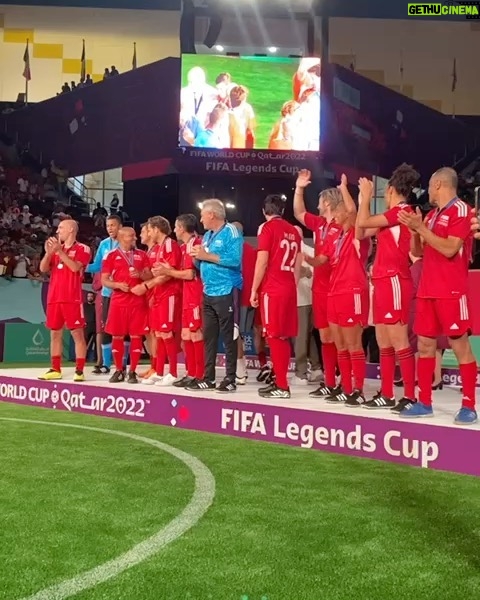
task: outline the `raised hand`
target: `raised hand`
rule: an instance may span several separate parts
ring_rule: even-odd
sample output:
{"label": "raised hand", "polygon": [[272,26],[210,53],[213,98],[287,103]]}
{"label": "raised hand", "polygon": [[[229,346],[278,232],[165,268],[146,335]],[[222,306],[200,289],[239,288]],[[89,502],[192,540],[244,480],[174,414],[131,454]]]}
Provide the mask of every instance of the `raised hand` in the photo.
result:
{"label": "raised hand", "polygon": [[364,201],[371,201],[373,198],[373,193],[374,189],[373,182],[365,177],[361,177],[359,180],[359,187],[360,195]]}
{"label": "raised hand", "polygon": [[419,207],[416,207],[415,213],[408,211],[403,210],[398,213],[398,219],[400,223],[408,227],[411,231],[416,232],[420,229],[423,224],[423,220],[422,213]]}
{"label": "raised hand", "polygon": [[297,173],[296,187],[304,189],[305,188],[311,183],[311,173],[310,171],[306,169],[302,169]]}

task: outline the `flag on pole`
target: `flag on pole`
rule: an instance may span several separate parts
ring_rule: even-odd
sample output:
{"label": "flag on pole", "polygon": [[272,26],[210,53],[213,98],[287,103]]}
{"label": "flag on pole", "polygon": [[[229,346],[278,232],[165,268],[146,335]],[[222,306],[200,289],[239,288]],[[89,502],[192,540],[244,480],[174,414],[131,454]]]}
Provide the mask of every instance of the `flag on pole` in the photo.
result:
{"label": "flag on pole", "polygon": [[400,50],[400,61],[399,68],[400,76],[401,88],[403,91],[404,75],[404,69],[403,54],[403,50]]}
{"label": "flag on pole", "polygon": [[82,43],[83,41],[81,60],[81,82],[84,82],[86,78],[86,56],[85,41],[83,38]]}
{"label": "flag on pole", "polygon": [[136,42],[134,42],[134,47],[132,63],[132,69],[136,69],[137,67],[137,57]]}
{"label": "flag on pole", "polygon": [[23,59],[24,63],[23,77],[25,78],[27,82],[31,80],[31,69],[30,64],[29,45],[29,41],[27,38],[26,45],[26,46]]}
{"label": "flag on pole", "polygon": [[457,81],[457,73],[456,62],[456,58],[454,58],[453,61],[452,81],[452,85],[451,89],[452,93],[454,93],[456,89]]}

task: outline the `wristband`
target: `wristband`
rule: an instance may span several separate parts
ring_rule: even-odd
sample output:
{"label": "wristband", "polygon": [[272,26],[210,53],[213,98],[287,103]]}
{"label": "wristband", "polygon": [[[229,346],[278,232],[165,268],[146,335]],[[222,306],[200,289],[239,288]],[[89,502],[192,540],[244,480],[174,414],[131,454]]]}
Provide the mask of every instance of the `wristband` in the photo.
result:
{"label": "wristband", "polygon": [[150,289],[147,284],[148,283],[144,283],[144,286],[147,291],[151,290]]}

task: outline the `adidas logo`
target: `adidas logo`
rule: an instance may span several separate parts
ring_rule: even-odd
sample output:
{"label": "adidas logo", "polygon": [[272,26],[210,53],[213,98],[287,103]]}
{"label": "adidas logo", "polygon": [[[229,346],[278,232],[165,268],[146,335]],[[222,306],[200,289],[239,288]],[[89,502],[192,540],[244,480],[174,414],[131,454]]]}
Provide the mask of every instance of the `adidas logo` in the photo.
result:
{"label": "adidas logo", "polygon": [[353,319],[351,318],[349,318],[347,322],[349,323],[353,323]]}
{"label": "adidas logo", "polygon": [[458,330],[459,328],[459,327],[455,322],[450,328],[450,330]]}
{"label": "adidas logo", "polygon": [[387,313],[385,316],[385,318],[392,319],[390,318],[394,318],[393,317],[391,313]]}

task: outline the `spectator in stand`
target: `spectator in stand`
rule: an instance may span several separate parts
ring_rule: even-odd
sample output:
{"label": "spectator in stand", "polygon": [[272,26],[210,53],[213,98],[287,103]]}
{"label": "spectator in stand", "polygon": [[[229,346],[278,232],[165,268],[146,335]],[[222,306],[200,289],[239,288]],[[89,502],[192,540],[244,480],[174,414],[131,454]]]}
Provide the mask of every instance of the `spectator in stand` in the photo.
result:
{"label": "spectator in stand", "polygon": [[92,213],[92,219],[93,217],[95,227],[103,229],[105,226],[107,216],[108,218],[108,213],[106,209],[102,206],[100,202],[97,202],[96,207]]}
{"label": "spectator in stand", "polygon": [[88,86],[93,84],[93,81],[90,74],[87,74],[84,84],[84,86]]}
{"label": "spectator in stand", "polygon": [[18,278],[27,278],[28,272],[30,266],[30,262],[28,258],[22,253],[15,257],[16,263],[13,272],[13,277]]}
{"label": "spectator in stand", "polygon": [[105,68],[104,74],[103,76],[103,80],[105,80],[109,78],[110,78],[110,72],[108,68]]}
{"label": "spectator in stand", "polygon": [[22,217],[22,223],[25,225],[30,225],[30,219],[31,219],[33,215],[31,214],[30,209],[28,205],[24,205],[22,211],[21,215]]}
{"label": "spectator in stand", "polygon": [[116,76],[119,75],[119,71],[117,70],[115,66],[112,66],[110,72],[110,77]]}
{"label": "spectator in stand", "polygon": [[29,189],[29,183],[27,179],[22,176],[20,176],[17,182],[19,190],[21,194],[27,194]]}
{"label": "spectator in stand", "polygon": [[77,85],[75,81],[72,81],[71,84],[71,89],[72,91],[76,89],[77,87]]}
{"label": "spectator in stand", "polygon": [[61,93],[67,93],[71,92],[71,89],[68,83],[64,83],[61,89]]}
{"label": "spectator in stand", "polygon": [[120,203],[117,193],[114,193],[113,197],[110,203],[110,214],[113,215],[117,214]]}

